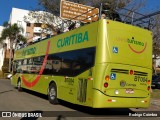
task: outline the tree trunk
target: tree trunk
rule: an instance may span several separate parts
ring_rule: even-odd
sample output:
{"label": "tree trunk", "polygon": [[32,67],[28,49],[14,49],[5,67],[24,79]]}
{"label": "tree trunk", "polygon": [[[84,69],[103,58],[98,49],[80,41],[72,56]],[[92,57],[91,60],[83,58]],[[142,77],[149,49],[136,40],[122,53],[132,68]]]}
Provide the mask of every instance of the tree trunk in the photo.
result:
{"label": "tree trunk", "polygon": [[10,51],[9,64],[9,72],[11,72],[12,62],[12,56],[13,44],[12,40],[10,40]]}
{"label": "tree trunk", "polygon": [[12,48],[10,48],[10,52],[9,65],[9,72],[11,72],[11,67],[12,57],[11,59],[12,55]]}

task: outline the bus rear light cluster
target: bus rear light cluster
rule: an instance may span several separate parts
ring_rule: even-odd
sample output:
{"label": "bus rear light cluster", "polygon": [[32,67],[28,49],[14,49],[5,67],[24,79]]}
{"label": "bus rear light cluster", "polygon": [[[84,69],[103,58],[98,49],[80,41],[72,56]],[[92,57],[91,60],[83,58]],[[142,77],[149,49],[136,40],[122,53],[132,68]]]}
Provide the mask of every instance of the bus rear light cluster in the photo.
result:
{"label": "bus rear light cluster", "polygon": [[149,79],[147,83],[149,86],[151,83]]}
{"label": "bus rear light cluster", "polygon": [[110,80],[110,76],[108,74],[105,78],[106,81],[109,81]]}
{"label": "bus rear light cluster", "polygon": [[150,86],[149,87],[148,85],[147,90],[150,91]]}
{"label": "bus rear light cluster", "polygon": [[116,102],[116,100],[110,99],[106,100],[109,102]]}
{"label": "bus rear light cluster", "polygon": [[140,102],[144,103],[147,103],[147,100],[143,100]]}
{"label": "bus rear light cluster", "polygon": [[93,80],[93,78],[91,77],[89,77],[88,80]]}
{"label": "bus rear light cluster", "polygon": [[134,71],[132,70],[130,70],[130,75],[133,75],[134,73]]}
{"label": "bus rear light cluster", "polygon": [[107,88],[108,87],[108,83],[106,83],[108,82],[104,83],[104,87]]}

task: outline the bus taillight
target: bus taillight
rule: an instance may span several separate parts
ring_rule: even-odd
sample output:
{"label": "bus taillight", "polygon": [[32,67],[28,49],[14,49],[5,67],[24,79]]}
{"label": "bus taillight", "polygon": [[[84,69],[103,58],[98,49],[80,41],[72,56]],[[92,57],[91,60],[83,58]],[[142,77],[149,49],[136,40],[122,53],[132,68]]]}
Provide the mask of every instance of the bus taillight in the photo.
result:
{"label": "bus taillight", "polygon": [[144,103],[147,103],[147,100],[143,100],[140,102]]}
{"label": "bus taillight", "polygon": [[105,78],[106,81],[109,81],[110,80],[110,76],[108,74]]}
{"label": "bus taillight", "polygon": [[106,101],[111,102],[115,102],[117,101],[113,99],[109,99]]}
{"label": "bus taillight", "polygon": [[108,82],[104,83],[104,87],[107,88],[108,87],[108,83],[106,83]]}
{"label": "bus taillight", "polygon": [[147,88],[148,92],[150,90],[150,86],[148,86]]}
{"label": "bus taillight", "polygon": [[150,81],[149,79],[147,83],[149,86],[151,82]]}
{"label": "bus taillight", "polygon": [[130,75],[133,75],[134,73],[134,71],[132,70],[130,70]]}

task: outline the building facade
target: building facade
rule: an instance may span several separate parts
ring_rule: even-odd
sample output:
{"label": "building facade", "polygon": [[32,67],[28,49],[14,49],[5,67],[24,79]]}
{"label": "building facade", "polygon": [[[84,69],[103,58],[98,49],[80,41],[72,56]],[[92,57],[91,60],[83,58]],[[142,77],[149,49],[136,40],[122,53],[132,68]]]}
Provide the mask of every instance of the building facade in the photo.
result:
{"label": "building facade", "polygon": [[12,8],[12,10],[10,16],[9,23],[12,25],[16,23],[18,26],[23,28],[23,32],[21,34],[27,38],[27,42],[29,42],[33,40],[34,38],[34,28],[35,30],[34,26],[34,22],[32,21],[30,21],[26,22],[24,18],[26,15],[27,17],[30,11],[28,10],[21,9],[17,8]]}
{"label": "building facade", "polygon": [[[21,34],[27,38],[27,42],[29,42],[36,41],[36,40],[45,38],[48,33],[49,32],[49,34],[51,34],[54,32],[50,31],[47,31],[46,34],[43,30],[43,28],[44,24],[41,22],[37,22],[36,18],[34,19],[35,18],[31,19],[27,19],[29,15],[28,15],[30,11],[28,10],[21,9],[17,8],[12,8],[12,11],[11,11],[9,23],[12,25],[15,23],[20,27],[24,28],[23,29],[23,32]],[[41,12],[43,11],[38,11]]]}

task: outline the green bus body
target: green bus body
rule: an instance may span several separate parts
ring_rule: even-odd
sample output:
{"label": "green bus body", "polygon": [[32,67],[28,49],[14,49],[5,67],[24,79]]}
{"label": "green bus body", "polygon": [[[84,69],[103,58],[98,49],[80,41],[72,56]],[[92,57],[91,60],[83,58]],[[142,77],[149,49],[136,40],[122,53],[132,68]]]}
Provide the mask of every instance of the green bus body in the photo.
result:
{"label": "green bus body", "polygon": [[134,26],[110,20],[99,20],[99,21],[83,26],[79,28],[56,36],[16,51],[14,61],[14,69],[13,67],[14,74],[11,81],[12,85],[17,86],[18,79],[22,81],[22,87],[31,90],[47,95],[49,86],[53,81],[57,87],[57,98],[76,104],[97,108],[144,108],[149,107],[150,101],[151,76],[152,74],[152,34],[150,31]]}

